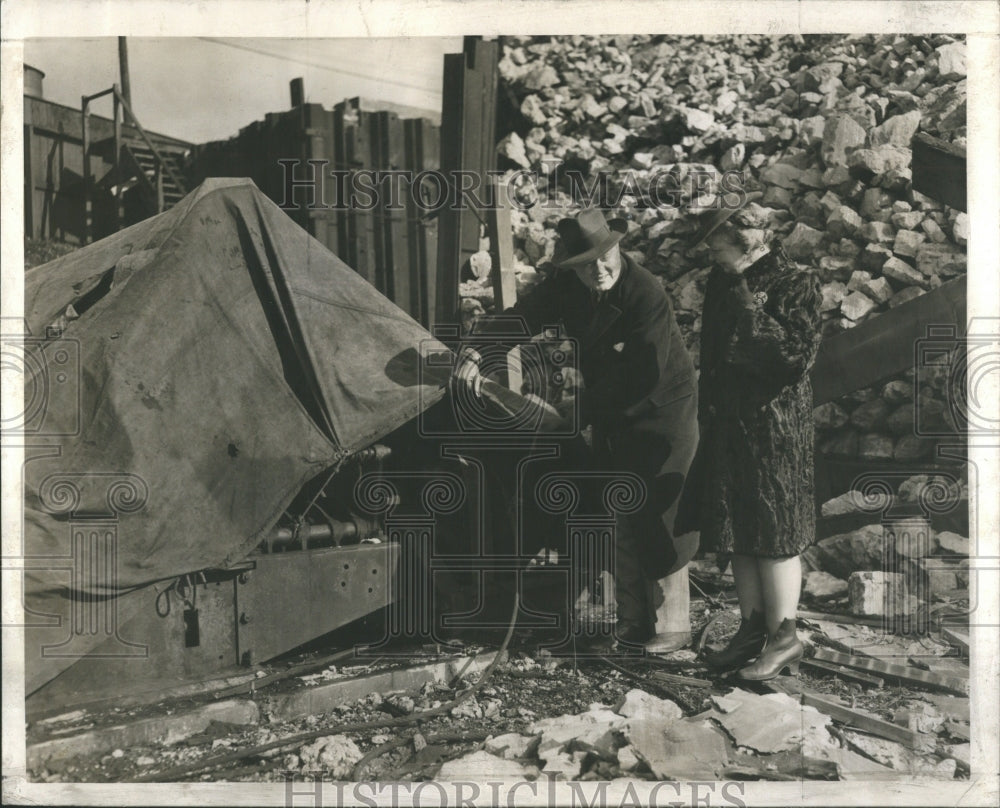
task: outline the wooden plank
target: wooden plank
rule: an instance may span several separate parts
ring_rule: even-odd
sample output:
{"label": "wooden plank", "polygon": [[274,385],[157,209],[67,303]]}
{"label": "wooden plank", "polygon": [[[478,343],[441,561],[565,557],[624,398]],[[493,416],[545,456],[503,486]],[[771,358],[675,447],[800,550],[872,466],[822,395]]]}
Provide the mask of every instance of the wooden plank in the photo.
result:
{"label": "wooden plank", "polygon": [[[381,278],[381,282],[378,286],[379,290],[391,300],[395,300],[391,267],[391,243],[386,234],[388,229],[385,217],[383,192],[380,187],[377,193],[378,203],[372,211],[372,217],[374,237],[374,261],[380,271],[377,276]],[[381,113],[376,111],[371,113],[368,119],[370,125],[369,152],[366,167],[378,171],[387,168],[388,160],[387,156],[388,140],[383,131],[384,127]]]}
{"label": "wooden plank", "polygon": [[649,674],[651,678],[665,684],[702,688],[709,688],[713,686],[710,680],[673,674],[661,671],[654,671]]}
{"label": "wooden plank", "polygon": [[[355,270],[351,257],[351,240],[349,220],[349,212],[350,200],[348,194],[349,185],[344,181],[334,180],[340,184],[337,193],[337,207],[334,213],[337,224],[338,240],[337,255]],[[344,117],[347,106],[347,102],[342,102],[334,106],[333,115],[333,166],[335,171],[350,171],[347,160],[346,130]]]}
{"label": "wooden plank", "polygon": [[[496,312],[502,312],[516,304],[516,280],[514,266],[513,237],[507,185],[499,180],[492,184],[490,197],[493,203],[491,208],[486,212],[487,232],[490,243],[490,251],[492,263],[492,283]],[[519,347],[514,347],[507,355],[506,378],[502,381],[512,390],[521,391],[523,380]]]}
{"label": "wooden plank", "polygon": [[496,168],[496,115],[498,80],[499,43],[495,40],[484,40],[478,37],[470,44],[472,49],[470,67],[480,74],[482,93],[481,98],[480,125],[481,135],[479,139],[480,157],[478,163],[482,174],[484,189],[491,179],[486,172]]}
{"label": "wooden plank", "polygon": [[931,198],[962,211],[967,211],[967,166],[965,149],[938,139],[924,133],[919,133],[913,137],[911,144],[912,152],[911,168],[913,189]]}
{"label": "wooden plank", "polygon": [[870,617],[846,615],[832,614],[803,610],[797,610],[797,617],[808,620],[820,620],[849,625],[864,625],[872,627],[884,627],[884,619],[879,617]]}
{"label": "wooden plank", "polygon": [[[386,289],[384,274],[377,265],[375,251],[375,228],[373,212],[363,209],[369,199],[364,198],[359,201],[365,204],[360,208],[358,199],[353,200],[349,214],[352,246],[352,267],[384,294]],[[360,171],[370,170],[371,140],[371,113],[360,111],[354,107],[347,131],[347,161],[351,166],[354,177]],[[363,190],[360,196],[367,197],[373,192]]]}
{"label": "wooden plank", "polygon": [[884,685],[884,681],[880,678],[852,670],[844,666],[831,664],[814,659],[803,658],[800,663],[808,668],[832,674],[842,679],[864,685],[869,687],[880,688]]}
{"label": "wooden plank", "polygon": [[[406,218],[409,201],[408,186],[402,177],[389,175],[381,184],[380,201],[378,210],[381,216],[381,230],[388,286],[392,291],[392,300],[415,319],[419,317],[419,299],[418,286],[414,281],[411,270],[408,232]],[[394,112],[378,112],[376,116],[379,131],[381,163],[378,168],[389,172],[402,171],[405,161],[405,143],[402,123]]]}
{"label": "wooden plank", "polygon": [[911,749],[917,746],[920,737],[918,733],[905,727],[899,726],[846,706],[828,697],[804,689],[800,702],[805,706],[811,706],[842,724],[903,744]]}
{"label": "wooden plank", "polygon": [[872,658],[855,656],[818,647],[814,655],[815,660],[843,665],[868,671],[883,677],[887,677],[904,684],[948,691],[967,696],[969,692],[969,682],[963,679],[921,670]]}
{"label": "wooden plank", "polygon": [[[438,241],[439,223],[436,216],[424,216],[421,220],[421,227],[424,237],[423,247],[424,251],[425,297],[424,305],[427,310],[427,321],[426,325],[429,330],[433,329],[436,308],[437,282]],[[422,128],[423,159],[422,169],[437,171],[441,168],[440,157],[441,143],[439,126],[427,122]]]}
{"label": "wooden plank", "polygon": [[451,180],[454,172],[460,169],[463,164],[463,151],[465,118],[463,111],[466,79],[465,58],[463,54],[446,54],[444,59],[442,124],[440,134],[440,168],[449,181],[448,204],[438,215],[438,253],[435,308],[435,323],[458,323],[458,289],[462,259],[461,236],[461,216],[450,208],[455,203],[455,188]]}
{"label": "wooden plank", "polygon": [[[416,203],[413,199],[419,199],[420,188],[407,183],[406,190],[408,200],[407,217],[408,241],[411,271],[417,302],[417,318],[428,330],[432,329],[435,297],[436,263],[436,244],[437,220],[429,215],[431,211]],[[406,152],[405,166],[412,178],[425,170],[436,170],[439,164],[439,144],[436,127],[427,119],[419,118],[404,121]]]}
{"label": "wooden plank", "polygon": [[516,280],[514,266],[513,239],[510,210],[508,202],[508,188],[505,182],[497,181],[493,186],[492,198],[495,204],[487,213],[487,233],[490,240],[492,264],[492,282],[495,298],[495,305],[497,312],[502,312],[516,303]]}
{"label": "wooden plank", "polygon": [[[452,178],[457,170],[472,172],[478,177],[480,186],[476,194],[482,200],[488,171],[496,165],[495,146],[498,43],[484,41],[476,37],[466,37],[464,44],[464,54],[446,54],[443,93],[444,103],[441,132],[441,167],[447,177]],[[458,311],[457,289],[461,268],[479,248],[480,218],[465,197],[462,210],[449,210],[458,195],[455,181],[452,185],[449,208],[441,212],[437,290],[438,301],[436,318],[442,322],[455,322]]]}
{"label": "wooden plank", "polygon": [[936,289],[888,311],[849,330],[828,338],[821,343],[811,375],[815,406],[834,400],[847,393],[866,388],[905,370],[914,368],[916,346],[927,337],[927,326],[957,325],[957,337],[964,335],[966,328],[966,277],[959,277]]}
{"label": "wooden plank", "polygon": [[951,645],[959,649],[964,658],[969,658],[969,634],[962,632],[943,626],[940,629],[941,636]]}

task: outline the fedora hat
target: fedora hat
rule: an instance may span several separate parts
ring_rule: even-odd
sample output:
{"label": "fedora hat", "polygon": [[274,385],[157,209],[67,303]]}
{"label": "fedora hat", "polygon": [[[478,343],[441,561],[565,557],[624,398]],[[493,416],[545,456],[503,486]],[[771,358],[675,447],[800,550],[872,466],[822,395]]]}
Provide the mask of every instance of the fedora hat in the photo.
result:
{"label": "fedora hat", "polygon": [[755,191],[743,194],[740,203],[732,206],[724,205],[711,213],[704,216],[697,229],[690,239],[688,249],[693,249],[702,243],[716,230],[726,222],[735,214],[750,203],[762,197],[763,193]]}
{"label": "fedora hat", "polygon": [[575,218],[564,218],[557,224],[557,230],[560,240],[560,254],[554,257],[554,262],[557,267],[570,267],[582,265],[594,260],[605,253],[613,246],[618,243],[628,230],[627,222],[622,219],[606,220],[603,214],[595,207],[581,211]]}

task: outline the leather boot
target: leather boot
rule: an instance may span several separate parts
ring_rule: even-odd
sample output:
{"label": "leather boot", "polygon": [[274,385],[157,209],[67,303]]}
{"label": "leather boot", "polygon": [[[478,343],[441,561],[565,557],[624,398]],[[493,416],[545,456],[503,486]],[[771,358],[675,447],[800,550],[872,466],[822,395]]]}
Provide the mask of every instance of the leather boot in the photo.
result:
{"label": "leather boot", "polygon": [[760,681],[773,679],[785,670],[793,675],[797,674],[804,649],[796,634],[794,619],[785,619],[773,637],[769,638],[763,651],[755,662],[739,671],[739,677],[745,680]]}
{"label": "leather boot", "polygon": [[764,615],[755,609],[748,618],[742,618],[738,629],[725,648],[718,652],[707,652],[704,656],[704,661],[708,666],[719,669],[732,669],[745,664],[760,654],[765,645],[766,639],[766,627]]}

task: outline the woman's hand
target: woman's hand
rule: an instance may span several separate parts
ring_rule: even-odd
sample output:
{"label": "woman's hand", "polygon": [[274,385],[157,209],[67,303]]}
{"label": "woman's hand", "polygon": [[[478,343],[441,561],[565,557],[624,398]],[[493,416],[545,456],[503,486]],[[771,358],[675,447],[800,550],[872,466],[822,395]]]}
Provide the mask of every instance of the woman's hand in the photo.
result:
{"label": "woman's hand", "polygon": [[734,285],[733,290],[738,299],[743,305],[748,307],[754,305],[754,296],[750,291],[745,277],[741,277],[738,283]]}

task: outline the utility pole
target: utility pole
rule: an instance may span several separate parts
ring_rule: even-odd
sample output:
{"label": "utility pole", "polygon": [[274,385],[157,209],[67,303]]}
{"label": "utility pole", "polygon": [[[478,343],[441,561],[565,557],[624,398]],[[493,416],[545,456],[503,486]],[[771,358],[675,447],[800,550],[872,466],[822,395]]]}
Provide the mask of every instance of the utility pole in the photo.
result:
{"label": "utility pole", "polygon": [[[126,37],[120,36],[118,40],[119,63],[121,92],[128,106],[129,111],[132,107],[132,99],[130,89],[130,80]],[[130,114],[126,113],[126,122],[133,122]]]}

